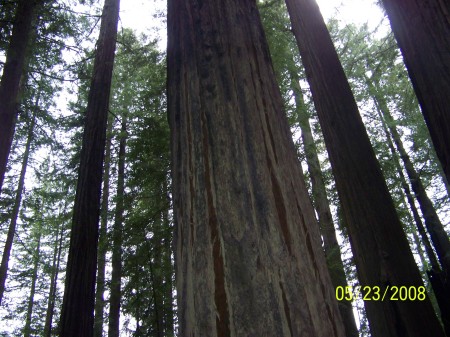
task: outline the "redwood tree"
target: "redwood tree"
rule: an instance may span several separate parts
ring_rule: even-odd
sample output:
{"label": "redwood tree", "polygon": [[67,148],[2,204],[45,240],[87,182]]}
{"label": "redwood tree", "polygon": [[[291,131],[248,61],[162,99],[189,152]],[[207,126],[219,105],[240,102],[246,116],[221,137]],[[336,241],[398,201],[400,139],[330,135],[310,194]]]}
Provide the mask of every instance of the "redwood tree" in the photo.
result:
{"label": "redwood tree", "polygon": [[4,66],[0,84],[0,191],[1,191],[7,165],[8,158],[13,138],[18,107],[17,104],[19,94],[20,82],[24,70],[26,53],[32,27],[32,23],[36,8],[42,0],[19,0],[17,7],[13,29],[8,49],[6,53],[6,61]]}
{"label": "redwood tree", "polygon": [[450,181],[450,2],[443,0],[382,0],[390,21],[391,27],[401,51],[410,77],[419,102],[437,154],[448,181]]}
{"label": "redwood tree", "polygon": [[116,41],[119,10],[119,0],[105,0],[100,31],[95,58],[93,74],[88,100],[80,161],[77,187],[74,208],[64,296],[61,317],[61,337],[78,336],[88,337],[93,336],[96,268],[99,214],[103,164],[109,99]]}
{"label": "redwood tree", "polygon": [[[379,286],[383,292],[391,286],[419,287],[424,285],[414,260],[393,203],[360,116],[352,93],[329,34],[315,0],[285,0],[291,18],[293,31],[297,41],[326,144],[350,240],[360,282],[362,286]],[[364,301],[373,337],[402,336],[445,336],[428,298],[423,301]],[[391,293],[387,291],[388,299]]]}
{"label": "redwood tree", "polygon": [[287,120],[282,108],[282,99],[276,83],[266,42],[255,1],[245,0],[169,0],[168,7],[168,99],[169,118],[172,135],[172,167],[175,232],[175,253],[180,336],[344,336],[344,331],[321,246],[318,228],[305,186]]}

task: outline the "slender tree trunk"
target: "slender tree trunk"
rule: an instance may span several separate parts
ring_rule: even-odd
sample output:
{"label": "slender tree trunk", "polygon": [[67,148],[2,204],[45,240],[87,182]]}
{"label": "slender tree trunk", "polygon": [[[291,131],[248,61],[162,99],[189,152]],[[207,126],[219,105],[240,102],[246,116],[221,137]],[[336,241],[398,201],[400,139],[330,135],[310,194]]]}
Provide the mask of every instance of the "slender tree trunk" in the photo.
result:
{"label": "slender tree trunk", "polygon": [[368,81],[370,87],[374,93],[373,97],[377,105],[388,128],[402,160],[411,183],[412,188],[419,203],[427,229],[430,234],[431,240],[434,246],[443,270],[450,275],[450,241],[431,201],[428,196],[419,176],[416,171],[404,147],[400,137],[395,127],[395,123],[390,113],[386,103],[382,97],[380,97],[379,90],[376,85]]}
{"label": "slender tree trunk", "polygon": [[388,128],[402,160],[411,183],[412,188],[416,197],[422,212],[427,229],[430,234],[431,240],[436,250],[437,255],[442,268],[437,264],[434,254],[424,230],[422,223],[418,223],[419,227],[419,232],[423,233],[424,242],[430,257],[433,269],[428,273],[441,313],[441,317],[448,335],[450,332],[450,279],[448,275],[450,275],[450,242],[446,232],[436,212],[432,203],[427,194],[419,176],[415,170],[413,165],[406,151],[403,146],[400,136],[396,130],[395,123],[390,113],[385,100],[381,97],[375,83],[367,82],[371,90],[382,121]]}
{"label": "slender tree trunk", "polygon": [[100,199],[109,99],[116,41],[119,10],[119,0],[105,0],[102,16],[102,20],[94,65],[93,76],[90,88],[82,146],[78,179],[74,208],[64,295],[61,317],[61,337],[93,337],[95,294],[95,289]]}
{"label": "slender tree trunk", "polygon": [[[6,55],[6,61],[4,66],[0,84],[0,193],[1,191],[6,170],[8,158],[12,143],[17,115],[17,106],[19,93],[20,81],[25,65],[26,52],[32,28],[32,23],[34,16],[35,10],[41,0],[20,0],[18,4],[12,33],[9,46]],[[0,294],[0,303],[1,301],[1,293]]]}
{"label": "slender tree trunk", "polygon": [[[391,286],[419,287],[423,285],[420,273],[416,265],[404,232],[363,124],[354,98],[329,34],[315,0],[286,0],[294,32],[308,79],[329,155],[344,216],[360,281],[362,286],[379,286],[383,293]],[[424,301],[364,301],[373,337],[422,336],[445,336],[428,298]]]}
{"label": "slender tree trunk", "polygon": [[38,273],[38,269],[40,261],[40,253],[41,233],[41,229],[39,228],[38,236],[36,240],[37,241],[37,245],[34,258],[33,265],[33,273],[31,283],[31,287],[30,292],[27,309],[26,320],[24,330],[24,337],[30,337],[31,333],[31,324],[35,292]]}
{"label": "slender tree trunk", "polygon": [[344,336],[344,331],[321,245],[318,226],[307,192],[273,70],[267,45],[255,1],[229,0],[171,0],[168,4],[168,98],[169,119],[172,135],[172,165],[176,252],[178,316],[181,336],[311,336]]}
{"label": "slender tree trunk", "polygon": [[170,223],[169,213],[170,205],[167,196],[169,192],[167,179],[165,180],[163,186],[163,197],[168,206],[163,213],[163,227],[165,230],[165,235],[163,241],[163,259],[164,281],[164,331],[166,337],[174,336],[174,322],[173,299],[173,280],[174,270],[172,260],[172,235],[173,229]]}
{"label": "slender tree trunk", "polygon": [[[415,204],[414,197],[407,182],[406,178],[400,165],[400,160],[392,140],[392,136],[389,131],[379,106],[375,97],[373,97],[384,132],[386,136],[388,146],[391,152],[394,163],[400,179],[401,185],[412,213],[414,222],[416,224],[417,230],[420,236],[420,240],[415,230],[412,230],[415,242],[418,248],[418,252],[423,265],[426,270],[428,269],[428,263],[424,257],[421,247],[421,243],[424,244],[426,253],[431,266],[431,270],[438,275],[440,275],[442,271],[434,252],[421,219],[419,213]],[[436,311],[441,312],[440,306],[442,306],[442,299],[437,300],[435,289],[430,293],[431,303],[437,303],[438,307],[436,308],[434,304],[433,305]],[[366,79],[370,92],[374,89],[373,85]],[[431,281],[428,270],[427,274],[426,278]],[[434,284],[431,282],[432,289]]]}
{"label": "slender tree trunk", "polygon": [[153,301],[153,305],[154,303],[153,309],[149,309],[149,311],[153,311],[155,318],[155,324],[154,328],[156,337],[163,337],[163,331],[162,316],[163,314],[161,308],[161,302],[160,297],[157,293],[156,288],[161,286],[160,282],[156,280],[155,274],[153,266],[154,265],[153,261],[157,261],[155,257],[152,262],[152,259],[150,255],[149,267],[151,286]]}
{"label": "slender tree trunk", "polygon": [[378,96],[375,88],[372,82],[366,77],[366,82],[373,99],[386,137],[387,143],[392,155],[397,172],[400,178],[400,182],[403,189],[413,216],[416,226],[426,250],[428,258],[433,269],[440,270],[440,266],[437,260],[427,235],[418,211],[414,201],[414,197],[407,182],[406,178],[400,165],[399,158],[392,139],[393,135],[390,131],[385,120],[382,108],[387,109],[386,104],[381,102],[377,97]]}
{"label": "slender tree trunk", "polygon": [[108,247],[107,229],[108,217],[109,184],[111,149],[113,119],[112,114],[108,119],[107,134],[105,156],[104,165],[103,182],[102,199],[100,219],[99,242],[98,250],[97,271],[94,319],[94,337],[102,337],[103,335],[104,309],[105,305],[104,295],[105,287],[105,277],[106,255]]}
{"label": "slender tree trunk", "polygon": [[448,181],[450,181],[450,76],[450,3],[446,0],[382,0],[389,18],[392,30],[400,48],[410,77],[419,102],[435,148],[437,155],[441,162]]}
{"label": "slender tree trunk", "polygon": [[[291,87],[294,93],[297,116],[301,130],[301,135],[311,180],[314,205],[317,213],[328,267],[334,288],[340,286],[344,287],[348,286],[343,263],[330,209],[326,191],[325,183],[321,171],[320,164],[309,121],[309,117],[303,99],[303,95],[300,87],[298,75],[291,71]],[[344,300],[339,303],[339,308],[344,324],[346,332],[346,336],[351,336],[358,337],[359,335],[354,316],[351,301]]]}
{"label": "slender tree trunk", "polygon": [[[57,283],[59,271],[60,262],[61,258],[62,246],[64,235],[64,230],[62,225],[59,231],[59,239],[55,243],[53,259],[52,268],[52,273],[51,273],[49,294],[44,327],[44,337],[51,337],[52,331],[52,326],[54,311],[56,297]],[[66,209],[66,205],[64,211],[64,213]]]}
{"label": "slender tree trunk", "polygon": [[[31,144],[33,140],[33,134],[35,123],[35,116],[34,113],[29,127],[25,149],[22,162],[22,166],[19,178],[14,205],[12,212],[10,223],[4,248],[0,268],[0,304],[1,304],[5,289],[8,270],[8,266],[16,229],[19,212],[21,205],[22,195],[25,183],[25,177],[31,148]],[[40,100],[37,97],[37,102]]]}
{"label": "slender tree trunk", "polygon": [[119,337],[120,308],[121,296],[122,259],[122,237],[124,218],[124,206],[125,170],[126,142],[127,124],[126,117],[122,116],[121,134],[119,148],[118,173],[116,202],[115,219],[113,230],[112,259],[112,266],[111,289],[110,302],[109,325],[108,337]]}

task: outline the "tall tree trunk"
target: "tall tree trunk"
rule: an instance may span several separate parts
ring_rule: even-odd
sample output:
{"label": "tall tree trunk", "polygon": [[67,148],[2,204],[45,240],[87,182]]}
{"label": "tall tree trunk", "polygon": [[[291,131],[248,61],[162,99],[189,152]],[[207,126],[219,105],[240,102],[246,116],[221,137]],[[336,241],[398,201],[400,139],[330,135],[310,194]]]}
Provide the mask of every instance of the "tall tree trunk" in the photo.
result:
{"label": "tall tree trunk", "polygon": [[[17,7],[14,24],[9,46],[6,55],[6,61],[4,66],[0,84],[0,193],[1,191],[6,170],[8,158],[12,143],[17,115],[17,107],[19,92],[20,80],[24,70],[26,54],[28,43],[32,29],[32,23],[34,16],[35,10],[41,0],[20,0]],[[1,291],[0,296],[1,301]]]}
{"label": "tall tree trunk", "polygon": [[[309,121],[309,117],[304,102],[298,76],[295,72],[291,71],[290,75],[291,79],[291,87],[293,91],[295,99],[297,116],[301,130],[301,135],[311,180],[314,205],[317,212],[323,244],[328,267],[334,288],[340,286],[344,287],[348,286],[346,278],[344,266],[341,256],[340,248],[338,243],[331,212],[327,196],[325,184],[321,171],[320,164]],[[344,300],[339,303],[339,307],[346,331],[346,336],[351,336],[358,337],[359,335],[354,316],[351,301]]]}
{"label": "tall tree trunk", "polygon": [[109,323],[108,337],[119,337],[120,310],[121,294],[122,260],[122,237],[124,218],[124,199],[125,177],[125,165],[127,124],[126,117],[122,116],[119,150],[118,170],[117,189],[115,219],[113,229],[112,256],[112,269],[110,302]]}
{"label": "tall tree trunk", "polygon": [[153,260],[150,255],[149,262],[149,269],[153,302],[154,306],[153,307],[153,311],[150,307],[149,310],[154,312],[155,319],[155,323],[154,327],[155,331],[155,337],[164,337],[163,324],[162,319],[163,315],[161,303],[161,299],[156,289],[161,286],[161,284],[155,275],[154,268],[153,269],[154,263],[153,261],[157,261],[155,257]]}
{"label": "tall tree trunk", "polygon": [[38,273],[38,269],[40,260],[40,254],[41,232],[41,228],[39,228],[38,236],[36,240],[37,242],[33,264],[33,272],[32,276],[30,293],[28,301],[26,320],[24,330],[24,337],[30,337],[31,333],[31,324],[35,292]]}
{"label": "tall tree trunk", "polygon": [[185,336],[322,336],[344,336],[344,331],[321,245],[317,222],[307,192],[271,63],[269,52],[255,1],[229,0],[170,0],[168,4],[168,103],[172,150],[172,166],[175,230],[177,293],[180,335]]}
{"label": "tall tree trunk", "polygon": [[[1,304],[5,289],[8,270],[8,266],[16,229],[19,212],[21,205],[22,195],[25,183],[25,177],[29,159],[35,123],[35,114],[33,114],[28,131],[27,140],[23,157],[21,170],[13,208],[10,223],[4,248],[0,268],[0,304]],[[36,107],[39,100],[39,96],[36,101]]]}
{"label": "tall tree trunk", "polygon": [[[376,83],[372,83],[368,80],[369,89],[373,92],[373,97],[383,123],[388,128],[402,160],[411,184],[413,190],[422,212],[427,229],[430,234],[431,240],[436,250],[437,255],[442,268],[437,264],[433,251],[429,246],[429,242],[425,233],[423,233],[424,241],[426,247],[433,267],[428,273],[432,286],[440,308],[442,321],[448,335],[450,331],[450,242],[446,232],[439,218],[431,201],[428,196],[419,176],[415,170],[413,165],[404,147],[386,103],[384,99],[380,94]],[[425,232],[422,223],[420,222],[419,232]]]}
{"label": "tall tree trunk", "polygon": [[[293,31],[296,38],[311,90],[326,144],[355,260],[361,286],[379,286],[383,292],[391,286],[423,286],[422,279],[411,252],[409,245],[366,132],[354,98],[320,11],[314,0],[285,0],[291,18]],[[437,336],[444,335],[428,297],[425,301],[364,301],[373,337],[422,336],[430,335]]]}
{"label": "tall tree trunk", "polygon": [[100,200],[109,99],[116,41],[119,10],[119,0],[105,0],[100,31],[94,65],[93,76],[90,88],[82,146],[77,187],[75,199],[64,295],[61,317],[61,337],[67,337],[93,337],[97,252]]}
{"label": "tall tree trunk", "polygon": [[[371,80],[366,77],[365,80],[375,104],[382,127],[385,134],[388,146],[392,155],[396,170],[400,178],[400,182],[403,189],[413,216],[417,229],[420,235],[432,268],[436,270],[440,270],[440,266],[437,260],[427,235],[418,211],[415,205],[414,197],[407,182],[406,178],[400,165],[399,158],[392,139],[394,136],[390,131],[384,116],[386,114],[381,110],[384,109],[387,111],[387,107],[386,103],[378,98],[379,94]],[[402,147],[404,152],[403,145]]]}
{"label": "tall tree trunk", "polygon": [[[382,124],[383,130],[386,136],[387,143],[392,155],[397,172],[400,178],[400,182],[413,216],[413,219],[420,237],[420,240],[415,230],[412,230],[415,242],[418,248],[418,252],[421,259],[422,263],[426,270],[428,269],[428,263],[425,259],[421,250],[421,242],[425,246],[425,250],[434,275],[441,275],[442,271],[430,242],[416,206],[414,198],[400,164],[400,159],[393,143],[391,133],[390,133],[382,112],[375,96],[373,96],[379,117]],[[430,294],[431,301],[438,304],[438,307],[434,310],[441,312],[441,306],[444,305],[444,313],[447,300],[441,298],[437,299],[436,296],[436,290],[433,290]],[[366,82],[372,95],[374,95],[374,87],[367,77]],[[430,281],[429,271],[427,271],[427,279]],[[434,282],[430,282],[432,287]]]}
{"label": "tall tree trunk", "polygon": [[390,21],[391,27],[402,53],[407,70],[418,99],[438,157],[441,162],[448,181],[450,181],[450,61],[450,2],[445,0],[382,0]]}
{"label": "tall tree trunk", "polygon": [[392,117],[385,101],[379,93],[376,83],[371,83],[368,80],[369,86],[374,93],[373,97],[377,106],[382,114],[382,118],[385,120],[404,165],[412,187],[422,212],[426,226],[437,254],[443,270],[450,275],[450,241],[431,201],[428,196],[419,176],[414,167],[405,149],[395,126],[395,123]]}
{"label": "tall tree trunk", "polygon": [[[52,269],[50,281],[50,286],[46,313],[43,337],[51,337],[52,333],[52,326],[56,297],[57,283],[59,271],[60,262],[61,258],[62,246],[64,235],[64,229],[62,225],[59,231],[59,239],[55,241],[54,253],[53,258]],[[64,213],[66,210],[66,205],[64,208]]]}
{"label": "tall tree trunk", "polygon": [[105,304],[104,296],[105,286],[105,277],[106,255],[108,247],[107,229],[108,217],[109,184],[111,152],[112,130],[114,120],[111,114],[108,120],[106,145],[104,165],[103,182],[102,198],[100,218],[99,243],[98,248],[97,271],[94,319],[94,337],[103,337],[104,310]]}

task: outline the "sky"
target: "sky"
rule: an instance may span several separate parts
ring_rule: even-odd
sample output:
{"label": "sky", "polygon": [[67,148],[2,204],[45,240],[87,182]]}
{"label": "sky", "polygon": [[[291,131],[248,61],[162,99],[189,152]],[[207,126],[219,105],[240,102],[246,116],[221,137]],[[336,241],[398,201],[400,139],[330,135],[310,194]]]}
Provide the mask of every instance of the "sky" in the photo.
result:
{"label": "sky", "polygon": [[[160,13],[166,10],[166,0],[122,0],[121,5],[120,17],[122,26],[131,28],[139,32],[148,32],[151,27],[159,28],[159,33],[161,38],[160,47],[164,48],[166,42],[165,31],[165,24],[163,19],[154,17],[155,13]],[[326,21],[330,18],[335,17],[345,23],[354,23],[359,25],[367,22],[370,28],[375,28],[383,18],[382,10],[374,4],[374,0],[316,0]],[[387,19],[384,24],[387,25]]]}

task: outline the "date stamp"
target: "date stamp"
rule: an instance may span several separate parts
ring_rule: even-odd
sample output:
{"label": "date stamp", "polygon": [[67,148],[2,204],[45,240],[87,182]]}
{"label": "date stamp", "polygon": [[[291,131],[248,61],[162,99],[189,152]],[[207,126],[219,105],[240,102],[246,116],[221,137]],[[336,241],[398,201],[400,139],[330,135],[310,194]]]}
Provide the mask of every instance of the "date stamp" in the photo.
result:
{"label": "date stamp", "polygon": [[340,286],[336,287],[335,295],[338,301],[354,301],[360,299],[364,301],[422,301],[426,299],[426,290],[424,286],[391,286],[389,285],[383,288],[376,286]]}

